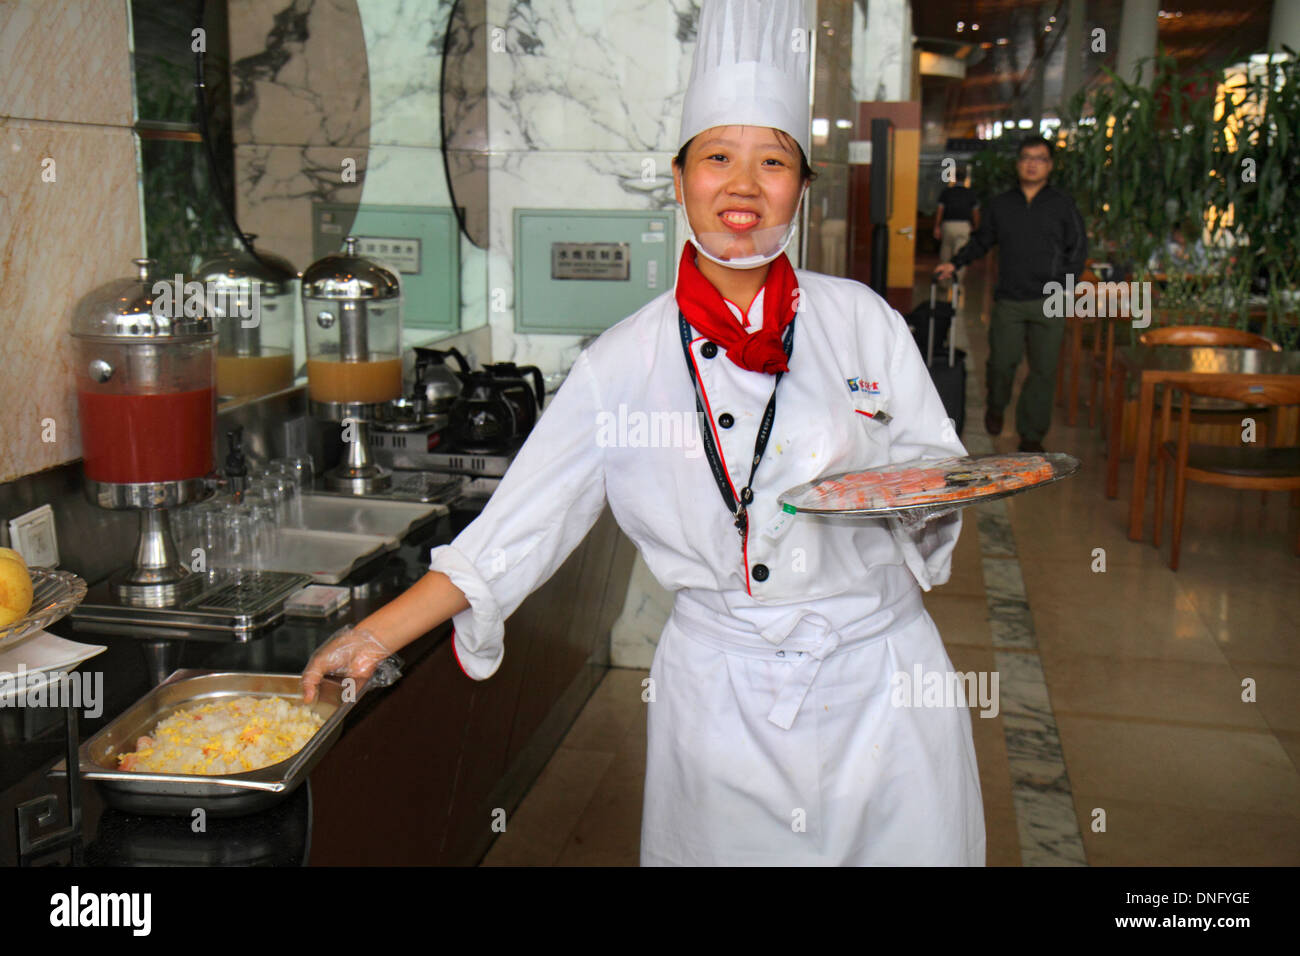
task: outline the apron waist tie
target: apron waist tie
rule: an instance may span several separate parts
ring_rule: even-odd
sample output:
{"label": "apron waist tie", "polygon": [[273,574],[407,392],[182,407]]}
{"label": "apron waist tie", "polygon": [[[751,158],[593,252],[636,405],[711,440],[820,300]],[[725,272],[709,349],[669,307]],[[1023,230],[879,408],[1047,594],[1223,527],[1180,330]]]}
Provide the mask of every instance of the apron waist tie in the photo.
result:
{"label": "apron waist tie", "polygon": [[791,672],[779,691],[774,705],[768,715],[768,720],[785,730],[790,729],[819,671],[824,659],[839,648],[841,640],[841,634],[835,630],[829,630],[819,645],[813,650],[805,655],[791,668]]}
{"label": "apron waist tie", "polygon": [[[682,630],[727,652],[770,659],[773,654],[786,658],[787,652],[799,654],[777,694],[767,719],[784,730],[790,729],[825,659],[844,645],[855,644],[878,636],[895,626],[909,622],[925,610],[918,590],[914,590],[908,599],[880,610],[855,624],[847,635],[832,626],[826,617],[808,608],[797,608],[759,632],[757,642],[753,631],[743,631],[729,625],[714,612],[692,607],[679,595],[674,604],[673,615],[690,624]],[[791,634],[803,622],[813,633],[791,638]],[[787,649],[773,651],[783,643]]]}

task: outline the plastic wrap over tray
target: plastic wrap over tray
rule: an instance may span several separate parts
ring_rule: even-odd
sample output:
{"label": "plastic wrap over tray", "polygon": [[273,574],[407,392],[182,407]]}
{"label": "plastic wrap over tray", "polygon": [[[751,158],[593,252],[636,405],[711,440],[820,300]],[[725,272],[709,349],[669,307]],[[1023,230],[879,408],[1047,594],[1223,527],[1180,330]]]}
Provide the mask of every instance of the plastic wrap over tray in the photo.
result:
{"label": "plastic wrap over tray", "polygon": [[788,511],[818,515],[881,517],[905,513],[923,515],[927,512],[965,507],[1038,488],[1074,474],[1080,468],[1080,461],[1064,453],[1011,453],[911,461],[827,476],[787,490],[777,500]]}

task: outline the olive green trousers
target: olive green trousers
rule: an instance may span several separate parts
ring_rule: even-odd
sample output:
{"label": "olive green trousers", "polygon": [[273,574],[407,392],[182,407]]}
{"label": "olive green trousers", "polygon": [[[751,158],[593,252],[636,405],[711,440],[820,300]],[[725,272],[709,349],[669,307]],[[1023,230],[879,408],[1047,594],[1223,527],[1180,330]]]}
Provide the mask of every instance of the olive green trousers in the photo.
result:
{"label": "olive green trousers", "polygon": [[998,300],[994,303],[989,331],[989,357],[986,365],[987,409],[1001,413],[1010,402],[1016,371],[1027,350],[1029,374],[1022,387],[1016,409],[1016,428],[1022,440],[1041,442],[1051,426],[1057,364],[1066,324],[1064,318],[1044,316],[1044,299],[1023,301]]}

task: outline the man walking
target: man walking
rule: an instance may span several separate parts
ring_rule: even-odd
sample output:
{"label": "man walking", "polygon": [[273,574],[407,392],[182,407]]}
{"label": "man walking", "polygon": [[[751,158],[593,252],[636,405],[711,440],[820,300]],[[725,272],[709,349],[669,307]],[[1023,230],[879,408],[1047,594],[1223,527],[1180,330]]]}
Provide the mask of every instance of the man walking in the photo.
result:
{"label": "man walking", "polygon": [[980,226],[965,245],[947,262],[941,263],[934,274],[942,281],[952,277],[955,271],[987,253],[994,244],[1001,246],[994,305],[989,332],[989,356],[986,368],[987,388],[986,430],[995,436],[1000,433],[1020,360],[1027,347],[1029,372],[1016,407],[1016,424],[1022,452],[1043,451],[1042,440],[1050,428],[1057,362],[1065,328],[1064,318],[1046,316],[1047,284],[1082,274],[1088,248],[1083,221],[1071,196],[1047,184],[1053,166],[1051,144],[1040,136],[1023,139],[1017,153],[1018,186],[993,198]]}

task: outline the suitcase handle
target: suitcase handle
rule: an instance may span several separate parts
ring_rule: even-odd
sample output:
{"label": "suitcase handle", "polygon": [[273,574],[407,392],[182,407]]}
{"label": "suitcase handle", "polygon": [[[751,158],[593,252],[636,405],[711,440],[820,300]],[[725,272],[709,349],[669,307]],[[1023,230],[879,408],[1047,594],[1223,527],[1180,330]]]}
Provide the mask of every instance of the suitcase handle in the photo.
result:
{"label": "suitcase handle", "polygon": [[[960,307],[958,293],[959,285],[955,273],[950,285],[950,302],[953,307],[953,316],[949,329],[949,368],[955,364],[955,337],[952,330],[952,325],[959,321],[958,311]],[[930,286],[930,312],[927,342],[927,353],[926,357],[927,367],[933,364],[934,313],[936,298],[937,281],[932,279]]]}

